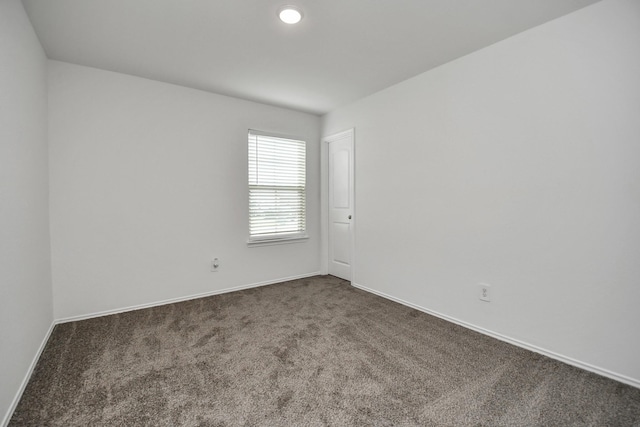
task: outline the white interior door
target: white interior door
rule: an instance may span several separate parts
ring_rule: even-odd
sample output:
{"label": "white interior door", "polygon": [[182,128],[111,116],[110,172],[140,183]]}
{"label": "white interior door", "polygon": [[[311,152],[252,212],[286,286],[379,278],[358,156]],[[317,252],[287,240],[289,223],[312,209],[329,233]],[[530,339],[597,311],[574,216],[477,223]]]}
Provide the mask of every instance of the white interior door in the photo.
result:
{"label": "white interior door", "polygon": [[328,273],[347,280],[351,280],[352,274],[354,207],[354,131],[350,130],[325,139],[329,143],[328,152],[329,179],[328,192],[328,217],[329,221],[328,244],[329,253],[328,260]]}

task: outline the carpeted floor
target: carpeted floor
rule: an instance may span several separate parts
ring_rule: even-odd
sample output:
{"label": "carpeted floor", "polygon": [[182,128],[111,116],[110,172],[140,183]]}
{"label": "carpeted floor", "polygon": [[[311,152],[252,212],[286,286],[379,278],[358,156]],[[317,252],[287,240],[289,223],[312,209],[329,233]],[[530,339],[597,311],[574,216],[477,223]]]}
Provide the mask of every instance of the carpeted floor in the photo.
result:
{"label": "carpeted floor", "polygon": [[578,369],[482,335],[349,286],[348,282],[327,275],[62,325],[57,325],[9,425],[14,426],[258,426],[314,426],[318,425],[409,426],[563,426],[567,425],[620,426],[640,425],[640,390]]}

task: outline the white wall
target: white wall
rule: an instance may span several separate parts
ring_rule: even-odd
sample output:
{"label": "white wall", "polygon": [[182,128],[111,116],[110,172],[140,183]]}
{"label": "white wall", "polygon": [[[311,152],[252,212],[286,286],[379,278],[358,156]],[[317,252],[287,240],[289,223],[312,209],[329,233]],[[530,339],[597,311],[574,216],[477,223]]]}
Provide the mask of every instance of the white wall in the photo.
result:
{"label": "white wall", "polygon": [[46,74],[46,58],[21,3],[17,0],[2,0],[0,4],[0,361],[0,422],[8,413],[35,356],[53,321],[52,303],[48,209],[47,121]]}
{"label": "white wall", "polygon": [[[640,385],[640,122],[640,3],[636,0],[606,0],[445,65],[331,113],[323,118],[323,136],[352,127],[356,127],[356,283],[405,301],[631,379]],[[492,284],[493,302],[478,301],[478,282]]]}
{"label": "white wall", "polygon": [[[126,75],[49,60],[49,122],[51,181],[51,223],[54,312],[57,319],[106,311],[312,273],[319,271],[319,117]],[[304,243],[248,248],[247,132],[249,128],[302,137],[308,141],[308,227],[311,238]],[[209,272],[212,256],[220,257],[221,265],[219,272]]]}

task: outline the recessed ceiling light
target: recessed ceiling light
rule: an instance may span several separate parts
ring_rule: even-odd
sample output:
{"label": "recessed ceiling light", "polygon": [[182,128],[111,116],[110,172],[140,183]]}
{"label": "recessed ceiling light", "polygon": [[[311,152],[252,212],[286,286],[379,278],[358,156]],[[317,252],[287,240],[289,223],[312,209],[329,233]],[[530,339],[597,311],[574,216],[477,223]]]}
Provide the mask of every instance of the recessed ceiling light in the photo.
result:
{"label": "recessed ceiling light", "polygon": [[301,21],[303,15],[301,10],[295,6],[286,5],[280,8],[278,12],[278,15],[281,21],[288,24],[295,24]]}

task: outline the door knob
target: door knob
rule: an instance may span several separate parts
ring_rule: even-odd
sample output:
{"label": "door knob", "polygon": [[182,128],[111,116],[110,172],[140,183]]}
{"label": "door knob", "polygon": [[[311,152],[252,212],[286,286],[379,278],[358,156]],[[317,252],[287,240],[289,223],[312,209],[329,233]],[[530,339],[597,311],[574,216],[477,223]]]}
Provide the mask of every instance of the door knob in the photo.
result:
{"label": "door knob", "polygon": [[352,219],[352,215],[350,215],[349,214],[348,219]]}

